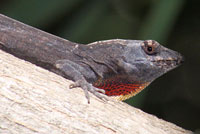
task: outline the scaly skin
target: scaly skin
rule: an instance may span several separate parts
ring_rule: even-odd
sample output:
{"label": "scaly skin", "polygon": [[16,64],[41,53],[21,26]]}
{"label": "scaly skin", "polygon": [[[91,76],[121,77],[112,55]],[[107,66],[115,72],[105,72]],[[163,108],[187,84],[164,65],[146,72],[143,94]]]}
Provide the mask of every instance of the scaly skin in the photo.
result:
{"label": "scaly skin", "polygon": [[152,81],[181,64],[183,60],[182,56],[178,53],[162,46],[157,42],[152,40],[128,40],[116,39],[96,42],[85,45],[71,42],[39,30],[2,15],[0,15],[0,48],[5,51],[35,64],[49,70],[75,82],[74,84],[70,85],[70,88],[81,87],[84,91],[89,104],[89,96],[88,92],[92,93],[100,99],[107,99],[101,95],[104,93],[118,100],[124,100],[133,96],[149,85]]}

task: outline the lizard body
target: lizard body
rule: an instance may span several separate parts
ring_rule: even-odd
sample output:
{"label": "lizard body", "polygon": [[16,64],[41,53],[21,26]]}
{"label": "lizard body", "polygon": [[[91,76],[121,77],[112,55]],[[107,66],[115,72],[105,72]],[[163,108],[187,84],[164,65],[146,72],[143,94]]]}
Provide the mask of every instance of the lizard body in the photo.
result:
{"label": "lizard body", "polygon": [[105,93],[106,95],[114,97],[118,100],[124,100],[136,94],[146,87],[154,80],[165,73],[179,65],[183,60],[182,56],[178,53],[162,46],[158,42],[151,40],[128,40],[116,39],[96,42],[85,45],[71,42],[39,30],[14,20],[3,15],[0,15],[0,48],[5,51],[10,53],[18,57],[26,60],[60,75],[75,82],[70,88],[77,87],[81,87],[84,91],[89,103],[89,97],[88,92],[92,93],[103,100],[104,98],[100,93]]}

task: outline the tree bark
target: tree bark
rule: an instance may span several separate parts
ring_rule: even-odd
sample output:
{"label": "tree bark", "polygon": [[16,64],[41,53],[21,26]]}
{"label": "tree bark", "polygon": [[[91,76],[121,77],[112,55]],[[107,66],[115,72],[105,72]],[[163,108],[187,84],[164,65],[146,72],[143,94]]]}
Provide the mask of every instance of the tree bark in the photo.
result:
{"label": "tree bark", "polygon": [[102,101],[90,94],[91,98],[91,104],[88,104],[86,99],[82,90],[78,88],[74,89],[69,89],[68,86],[72,82],[60,76],[36,66],[35,65],[17,58],[0,50],[0,88],[0,134],[34,134],[38,133],[43,134],[60,134],[58,133],[81,134],[83,133],[100,134],[104,133],[109,134],[121,134],[125,133],[127,134],[131,133],[144,134],[188,134],[193,132],[185,130],[173,124],[157,118],[157,117],[147,114],[140,110],[130,106],[125,103],[115,101],[110,99],[106,103]]}

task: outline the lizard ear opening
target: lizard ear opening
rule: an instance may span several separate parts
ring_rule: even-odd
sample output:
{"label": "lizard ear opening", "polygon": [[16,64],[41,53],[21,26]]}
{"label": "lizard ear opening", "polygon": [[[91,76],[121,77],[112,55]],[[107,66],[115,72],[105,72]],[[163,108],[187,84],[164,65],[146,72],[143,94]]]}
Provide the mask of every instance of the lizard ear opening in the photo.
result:
{"label": "lizard ear opening", "polygon": [[146,40],[145,42],[144,40],[142,47],[146,54],[151,55],[155,55],[157,53],[156,49],[158,45],[157,42],[156,42],[152,40]]}

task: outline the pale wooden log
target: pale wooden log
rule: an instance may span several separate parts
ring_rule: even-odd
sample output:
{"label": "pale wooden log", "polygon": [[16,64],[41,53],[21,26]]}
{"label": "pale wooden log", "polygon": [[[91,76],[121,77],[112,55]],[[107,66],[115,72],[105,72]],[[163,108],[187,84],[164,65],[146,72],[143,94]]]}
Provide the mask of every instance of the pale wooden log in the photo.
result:
{"label": "pale wooden log", "polygon": [[69,89],[68,86],[72,81],[67,80],[62,77],[15,57],[0,50],[0,128],[0,134],[65,134],[81,134],[85,133],[94,134],[130,134],[188,134],[193,132],[183,129],[171,123],[164,121],[126,104],[122,102],[118,102],[111,99],[109,102],[103,102],[97,98],[90,94],[91,98],[91,104],[87,104],[87,101],[82,90],[78,88],[74,89]]}

